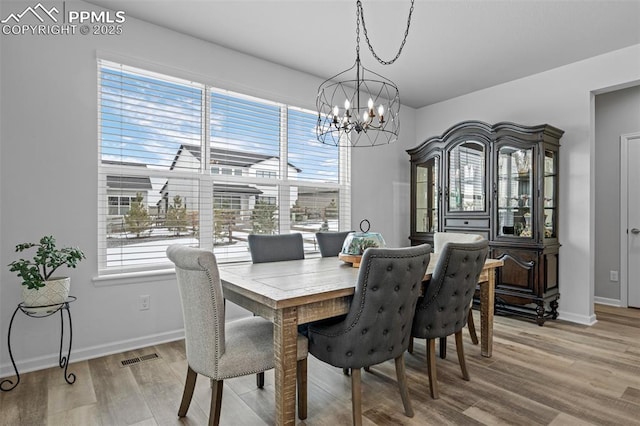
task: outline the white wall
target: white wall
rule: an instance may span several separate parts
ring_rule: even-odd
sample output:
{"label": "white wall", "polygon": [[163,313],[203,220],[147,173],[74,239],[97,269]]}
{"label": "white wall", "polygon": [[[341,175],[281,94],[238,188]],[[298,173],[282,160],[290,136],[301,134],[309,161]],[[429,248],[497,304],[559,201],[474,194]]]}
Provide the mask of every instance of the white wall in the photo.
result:
{"label": "white wall", "polygon": [[560,318],[582,323],[591,323],[595,321],[593,305],[594,291],[594,205],[594,119],[593,92],[632,82],[640,81],[640,44],[592,58],[529,77],[517,80],[423,108],[416,112],[416,144],[433,135],[438,135],[455,123],[472,118],[490,123],[509,121],[527,125],[547,123],[564,130],[565,134],[561,140],[560,163],[560,243]]}
{"label": "white wall", "polygon": [[[85,251],[88,258],[69,274],[72,278],[72,294],[79,298],[72,306],[74,328],[72,361],[177,338],[182,335],[182,319],[175,279],[171,274],[108,282],[94,282],[97,272],[97,56],[186,78],[192,77],[218,87],[311,109],[315,108],[316,90],[323,80],[128,17],[121,36],[60,36],[0,35],[1,100],[0,133],[0,202],[3,208],[0,222],[0,377],[12,374],[6,343],[9,319],[21,297],[21,287],[16,276],[5,266],[17,257],[13,249],[17,243],[33,241],[47,234],[55,235],[61,245],[77,245]],[[403,107],[401,138],[399,143],[377,150],[360,150],[353,154],[354,227],[361,218],[368,217],[376,230],[383,232],[390,245],[406,245],[408,232],[408,158],[403,151],[415,142],[413,110]],[[59,318],[33,319],[18,314],[13,325],[12,348],[21,372],[53,365],[57,362]],[[33,4],[29,1],[9,2],[2,1],[2,17]],[[66,1],[66,10],[99,10],[95,6],[82,2]],[[139,312],[137,305],[138,295],[150,295],[151,310]]]}
{"label": "white wall", "polygon": [[620,305],[622,296],[620,282],[610,282],[609,270],[621,271],[620,245],[620,135],[640,132],[640,85],[630,88],[597,95],[595,99],[595,239],[595,297],[598,302]]}
{"label": "white wall", "polygon": [[353,150],[352,165],[352,229],[359,231],[359,224],[361,220],[366,219],[370,221],[372,232],[380,232],[383,236],[388,247],[401,247],[410,245],[409,237],[410,229],[409,207],[410,201],[410,168],[409,157],[405,150],[413,146],[415,139],[415,110],[407,107],[402,107],[400,112],[401,122],[398,142],[373,148],[358,148]]}

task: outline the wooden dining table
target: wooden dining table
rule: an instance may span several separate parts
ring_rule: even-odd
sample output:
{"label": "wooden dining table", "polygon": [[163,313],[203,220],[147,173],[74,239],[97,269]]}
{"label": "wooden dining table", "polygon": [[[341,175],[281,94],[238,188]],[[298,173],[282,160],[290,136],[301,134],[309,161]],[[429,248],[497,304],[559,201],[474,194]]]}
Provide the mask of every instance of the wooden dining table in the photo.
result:
{"label": "wooden dining table", "polygon": [[[325,257],[300,260],[253,264],[249,263],[234,263],[218,265],[225,299],[273,322],[274,332],[276,425],[295,425],[297,339],[298,325],[341,315],[347,313],[353,295],[359,269],[341,261],[336,257]],[[481,323],[481,354],[490,358],[492,353],[494,302],[495,268],[504,265],[501,260],[487,259],[479,280]],[[437,255],[433,253],[423,282],[428,284],[437,262]]]}

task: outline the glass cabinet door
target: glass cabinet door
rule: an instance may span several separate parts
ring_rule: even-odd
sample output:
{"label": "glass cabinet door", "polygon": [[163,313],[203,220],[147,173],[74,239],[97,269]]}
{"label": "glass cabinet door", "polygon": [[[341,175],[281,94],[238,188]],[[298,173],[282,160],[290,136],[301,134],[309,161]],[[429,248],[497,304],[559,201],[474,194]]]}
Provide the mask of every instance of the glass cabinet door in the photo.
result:
{"label": "glass cabinet door", "polygon": [[448,209],[452,212],[482,212],[486,211],[485,193],[485,148],[482,143],[474,141],[467,141],[458,145],[449,152],[448,165]]}
{"label": "glass cabinet door", "polygon": [[526,149],[510,146],[503,146],[499,149],[498,157],[497,184],[496,188],[497,192],[498,218],[497,236],[502,236],[526,238],[533,238],[533,224],[532,220],[533,204],[532,194],[533,176],[533,148]]}
{"label": "glass cabinet door", "polygon": [[546,150],[544,160],[544,198],[543,202],[544,218],[544,238],[557,238],[557,187],[558,183],[557,176],[557,152]]}
{"label": "glass cabinet door", "polygon": [[416,173],[416,232],[436,232],[438,228],[438,172],[439,157],[434,157],[417,166]]}

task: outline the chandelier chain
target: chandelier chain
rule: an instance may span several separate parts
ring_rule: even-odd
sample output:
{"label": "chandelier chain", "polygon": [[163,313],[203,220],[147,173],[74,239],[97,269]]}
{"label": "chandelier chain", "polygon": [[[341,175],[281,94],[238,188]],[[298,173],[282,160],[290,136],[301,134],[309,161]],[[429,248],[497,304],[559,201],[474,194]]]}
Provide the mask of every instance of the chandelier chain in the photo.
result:
{"label": "chandelier chain", "polygon": [[357,22],[356,29],[356,51],[357,59],[359,59],[360,45],[360,9],[361,5],[360,0],[358,0],[358,6],[356,12],[356,24]]}
{"label": "chandelier chain", "polygon": [[359,41],[360,43],[359,28],[360,20],[362,20],[363,33],[364,33],[369,49],[376,60],[383,65],[391,65],[399,58],[407,39],[410,27],[412,14],[414,9],[414,0],[411,0],[411,5],[408,16],[407,25],[402,42],[397,53],[394,58],[388,61],[383,60],[376,54],[368,36],[362,3],[358,0],[357,3],[357,28],[356,32],[357,36],[357,44],[356,51],[359,56]]}

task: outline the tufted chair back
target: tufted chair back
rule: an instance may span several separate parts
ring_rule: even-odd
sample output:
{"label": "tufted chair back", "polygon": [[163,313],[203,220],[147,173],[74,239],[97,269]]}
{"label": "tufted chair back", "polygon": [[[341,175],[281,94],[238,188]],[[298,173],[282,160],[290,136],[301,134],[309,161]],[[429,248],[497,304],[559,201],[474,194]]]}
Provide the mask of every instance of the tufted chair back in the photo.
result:
{"label": "tufted chair back", "polygon": [[409,342],[411,323],[415,310],[415,306],[430,257],[428,245],[406,248],[368,248],[363,255],[354,295],[349,312],[344,320],[329,327],[309,325],[309,351],[318,358],[334,366],[346,368],[360,368],[380,363],[398,356],[406,350]]}
{"label": "tufted chair back", "polygon": [[419,299],[418,304],[413,322],[412,335],[419,338],[431,338],[444,337],[455,333],[463,328],[466,323],[468,313],[473,295],[488,252],[488,241],[485,240],[473,243],[447,243],[441,253],[424,296]]}
{"label": "tufted chair back", "polygon": [[331,257],[338,256],[342,249],[344,241],[347,236],[351,231],[344,232],[319,232],[315,234],[318,244],[320,252],[322,257]]}
{"label": "tufted chair back", "polygon": [[304,259],[304,247],[302,235],[299,233],[292,234],[270,235],[258,235],[252,234],[248,235],[248,243],[253,263],[258,263],[280,261]]}
{"label": "tufted chair back", "polygon": [[482,236],[477,234],[468,233],[446,232],[436,232],[434,235],[434,253],[439,253],[442,251],[445,244],[450,242],[457,243],[468,243],[482,241],[486,239]]}
{"label": "tufted chair back", "polygon": [[308,328],[309,350],[317,358],[334,366],[352,370],[352,403],[353,425],[362,425],[361,412],[361,368],[378,364],[391,359],[395,360],[397,378],[406,416],[414,417],[408,392],[403,355],[409,345],[411,326],[417,300],[422,288],[422,283],[430,258],[431,245],[426,244],[419,246],[404,248],[367,248],[362,257],[354,295],[347,316],[334,320],[310,324]]}

